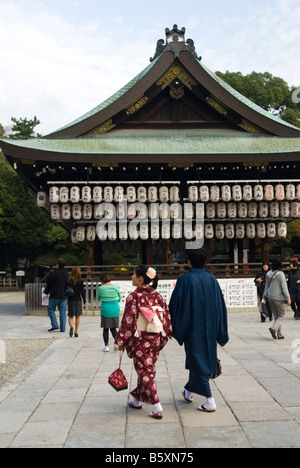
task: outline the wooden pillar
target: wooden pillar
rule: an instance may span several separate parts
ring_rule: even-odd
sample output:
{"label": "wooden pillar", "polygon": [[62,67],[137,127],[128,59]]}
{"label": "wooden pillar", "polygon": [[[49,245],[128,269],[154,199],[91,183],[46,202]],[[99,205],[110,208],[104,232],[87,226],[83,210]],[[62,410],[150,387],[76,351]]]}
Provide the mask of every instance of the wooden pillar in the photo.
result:
{"label": "wooden pillar", "polygon": [[211,240],[209,239],[205,239],[204,243],[204,247],[206,251],[207,255],[206,263],[211,265],[212,255]]}
{"label": "wooden pillar", "polygon": [[264,238],[263,240],[262,238],[262,261],[264,262],[268,262],[270,261],[269,246],[269,242],[268,238]]}
{"label": "wooden pillar", "polygon": [[147,239],[147,240],[142,242],[142,255],[143,263],[147,265],[153,265],[153,250],[152,239]]}

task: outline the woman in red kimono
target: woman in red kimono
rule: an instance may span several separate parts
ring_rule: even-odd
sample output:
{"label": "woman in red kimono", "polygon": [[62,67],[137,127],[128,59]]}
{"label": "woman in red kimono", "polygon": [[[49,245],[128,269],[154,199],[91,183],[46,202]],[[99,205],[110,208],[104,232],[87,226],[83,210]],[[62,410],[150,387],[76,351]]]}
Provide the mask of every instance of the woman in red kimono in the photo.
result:
{"label": "woman in red kimono", "polygon": [[[172,334],[171,316],[167,305],[160,294],[156,290],[158,282],[155,269],[140,264],[135,270],[132,277],[132,284],[137,287],[135,291],[129,295],[126,301],[125,309],[121,325],[115,341],[121,351],[126,349],[128,356],[133,359],[135,369],[138,375],[138,379],[137,388],[130,393],[135,398],[128,403],[131,408],[138,409],[142,408],[141,403],[151,404],[155,406],[150,416],[156,419],[162,419],[162,414],[163,410],[157,394],[157,387],[155,381],[156,372],[155,365],[161,351],[167,343]],[[156,326],[152,324],[156,321]]]}

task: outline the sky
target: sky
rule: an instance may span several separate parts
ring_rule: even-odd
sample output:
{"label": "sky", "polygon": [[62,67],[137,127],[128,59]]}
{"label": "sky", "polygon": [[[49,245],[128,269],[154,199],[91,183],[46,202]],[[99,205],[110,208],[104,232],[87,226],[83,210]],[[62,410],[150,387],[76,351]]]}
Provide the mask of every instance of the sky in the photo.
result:
{"label": "sky", "polygon": [[203,64],[213,71],[239,71],[244,74],[255,72],[268,72],[285,80],[289,86],[300,86],[300,0],[190,0],[186,2],[179,0],[154,0],[148,1],[132,0],[0,0],[0,123],[7,129],[11,124],[11,117],[32,119],[35,115],[42,123],[35,129],[44,136],[71,122],[95,107],[117,91],[149,65],[149,58],[154,56],[157,39],[165,39],[165,28],[172,29],[174,24],[186,28],[186,37],[194,40],[197,54],[202,57]]}

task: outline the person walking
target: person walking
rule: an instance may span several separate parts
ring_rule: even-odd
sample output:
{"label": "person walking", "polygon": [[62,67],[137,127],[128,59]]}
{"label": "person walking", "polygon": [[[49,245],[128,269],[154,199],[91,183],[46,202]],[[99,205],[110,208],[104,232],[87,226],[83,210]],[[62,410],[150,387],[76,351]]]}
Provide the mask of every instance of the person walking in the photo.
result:
{"label": "person walking", "polygon": [[186,250],[190,270],[178,279],[169,306],[172,319],[173,335],[180,345],[184,344],[186,355],[186,367],[189,371],[189,380],[184,389],[182,394],[186,402],[192,403],[194,393],[204,396],[206,400],[204,404],[198,407],[198,410],[206,412],[215,412],[217,407],[211,391],[209,380],[211,374],[216,374],[218,366],[217,345],[225,346],[229,340],[228,331],[227,310],[222,292],[217,279],[204,268],[206,257],[205,248]]}
{"label": "person walking", "polygon": [[115,339],[117,335],[117,330],[119,327],[119,323],[120,307],[119,303],[121,299],[121,296],[119,287],[111,283],[109,273],[103,272],[100,276],[101,285],[98,289],[97,296],[97,300],[101,302],[101,328],[103,328],[103,332],[104,346],[103,352],[109,352],[109,329],[114,339]]}
{"label": "person walking", "polygon": [[297,260],[292,260],[290,263],[290,269],[288,277],[288,288],[291,300],[291,307],[294,313],[295,320],[300,320],[300,272],[299,265]]}
{"label": "person walking", "polygon": [[[257,274],[254,281],[257,288],[258,295],[261,303],[261,302],[263,298],[263,294],[265,289],[266,279],[266,275],[270,268],[269,262],[264,262],[262,266],[262,270],[259,272]],[[268,305],[268,301],[266,301],[266,307],[267,311],[269,314],[269,319],[271,322],[272,318],[272,314],[270,309]],[[261,321],[263,324],[266,320],[266,316],[265,315],[261,313]]]}
{"label": "person walking", "polygon": [[[45,293],[46,295],[50,294],[48,308],[48,313],[51,323],[51,329],[47,330],[50,332],[60,329],[61,332],[65,332],[66,326],[66,311],[67,305],[66,290],[68,286],[69,275],[65,269],[65,262],[63,258],[59,258],[57,262],[56,268],[50,273],[46,281]],[[58,307],[60,319],[60,327],[58,324],[55,312],[56,311],[56,307]]]}
{"label": "person walking", "polygon": [[74,332],[73,323],[73,317],[75,317],[75,337],[78,337],[78,331],[80,323],[80,319],[82,315],[82,300],[85,308],[86,304],[86,295],[83,281],[81,279],[81,269],[78,267],[73,267],[70,276],[69,285],[73,290],[75,294],[68,298],[68,316],[70,329],[69,336],[73,337]]}
{"label": "person walking", "polygon": [[282,326],[285,318],[286,308],[286,304],[291,305],[291,301],[284,272],[282,270],[282,262],[274,257],[271,265],[271,269],[266,276],[266,284],[264,294],[264,298],[268,299],[269,306],[272,312],[274,319],[274,324],[268,329],[274,339],[284,339],[282,332]]}
{"label": "person walking", "polygon": [[158,283],[157,273],[155,269],[144,265],[141,265],[135,268],[132,278],[132,284],[137,288],[127,297],[123,319],[117,336],[115,342],[121,351],[126,350],[129,357],[133,359],[135,369],[138,376],[137,387],[131,393],[134,399],[128,402],[129,407],[138,410],[142,409],[142,403],[154,405],[153,411],[148,415],[155,419],[163,419],[163,409],[157,391],[157,386],[155,381],[156,371],[155,365],[159,356],[160,351],[165,347],[172,334],[171,316],[167,305],[160,294],[156,291]]}

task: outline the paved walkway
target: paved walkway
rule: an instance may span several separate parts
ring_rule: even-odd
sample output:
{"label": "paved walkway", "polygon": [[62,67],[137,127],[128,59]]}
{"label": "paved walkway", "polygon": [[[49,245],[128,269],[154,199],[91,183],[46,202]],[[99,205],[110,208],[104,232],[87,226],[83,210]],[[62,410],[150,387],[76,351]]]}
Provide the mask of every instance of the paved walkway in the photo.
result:
{"label": "paved walkway", "polygon": [[[146,405],[139,412],[127,407],[129,391],[117,393],[107,384],[108,375],[118,366],[118,352],[103,353],[98,317],[83,317],[79,339],[70,339],[67,334],[55,333],[50,344],[32,364],[0,390],[0,447],[56,447],[153,448],[256,447],[300,447],[300,362],[296,349],[292,348],[293,341],[300,340],[300,322],[295,320],[289,311],[284,327],[285,340],[277,341],[272,339],[268,330],[269,323],[261,324],[258,320],[258,313],[235,313],[229,315],[230,331],[230,343],[219,352],[225,373],[211,385],[219,409],[213,414],[207,414],[197,411],[197,406],[205,400],[197,395],[193,404],[182,401],[181,392],[187,380],[187,372],[184,368],[184,352],[173,339],[161,355],[157,367],[157,380],[160,398],[164,408],[164,420],[155,421],[149,417],[150,407]],[[49,338],[48,330],[49,322],[47,317],[22,316],[22,303],[12,303],[0,293],[0,340],[33,340]],[[137,380],[130,360],[125,356],[123,369],[133,389]]]}

